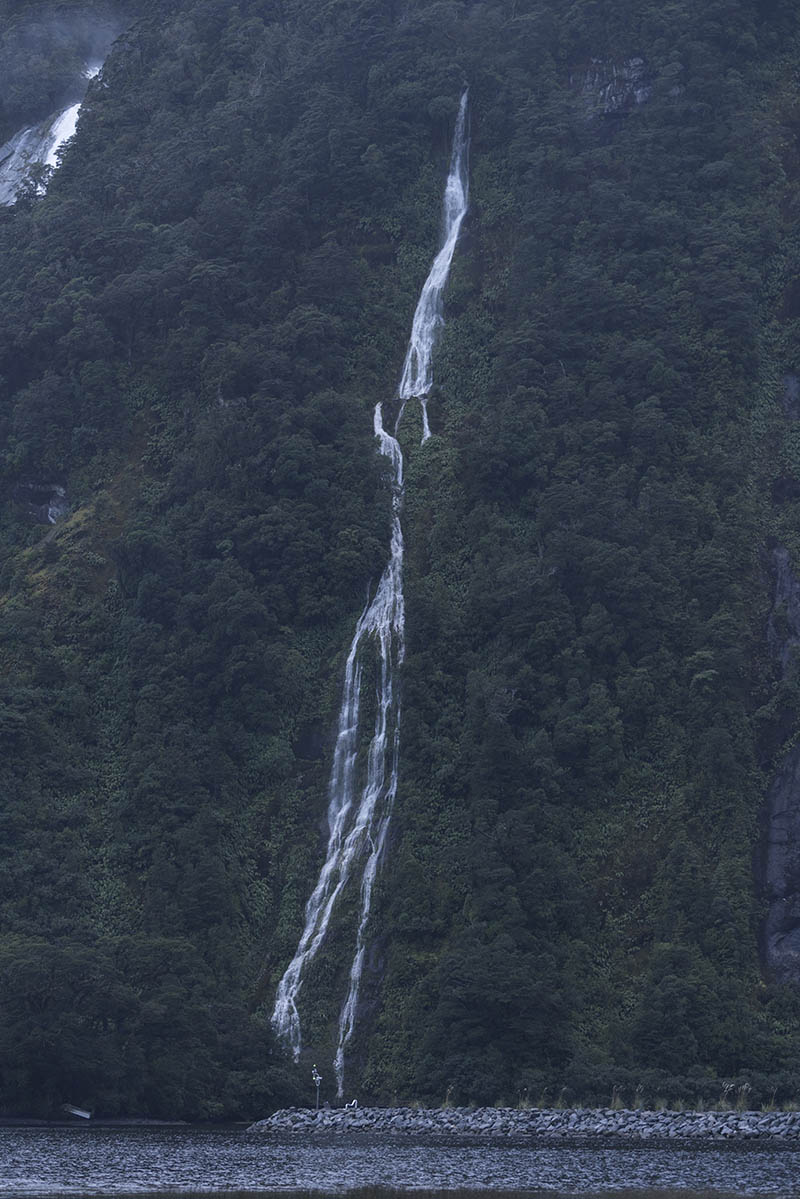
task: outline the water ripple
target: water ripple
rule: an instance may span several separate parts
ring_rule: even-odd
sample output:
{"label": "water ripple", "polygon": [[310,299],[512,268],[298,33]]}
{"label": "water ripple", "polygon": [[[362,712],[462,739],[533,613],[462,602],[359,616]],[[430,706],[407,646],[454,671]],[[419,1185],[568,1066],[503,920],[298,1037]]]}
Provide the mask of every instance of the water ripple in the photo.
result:
{"label": "water ripple", "polygon": [[798,1151],[755,1148],[545,1147],[488,1144],[464,1145],[384,1141],[354,1143],[342,1138],[306,1143],[274,1137],[249,1136],[241,1129],[72,1128],[0,1128],[0,1196],[30,1199],[55,1196],[112,1196],[177,1192],[205,1193],[315,1191],[333,1195],[368,1186],[405,1190],[495,1190],[567,1196],[665,1192],[699,1192],[756,1199],[800,1199],[800,1155]]}

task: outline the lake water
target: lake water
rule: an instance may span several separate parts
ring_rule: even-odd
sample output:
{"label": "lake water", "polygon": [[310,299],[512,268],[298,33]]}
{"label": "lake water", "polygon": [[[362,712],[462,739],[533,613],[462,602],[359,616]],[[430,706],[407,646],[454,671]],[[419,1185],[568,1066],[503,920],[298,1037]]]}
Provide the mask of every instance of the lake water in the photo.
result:
{"label": "lake water", "polygon": [[365,1186],[415,1190],[477,1189],[576,1195],[605,1195],[623,1190],[641,1196],[665,1191],[722,1196],[763,1196],[800,1199],[800,1151],[747,1148],[554,1147],[540,1148],[519,1145],[430,1143],[378,1140],[355,1143],[340,1138],[313,1142],[251,1134],[240,1128],[84,1128],[0,1128],[0,1197],[109,1196],[178,1193],[194,1195],[233,1192],[317,1191],[334,1195]]}

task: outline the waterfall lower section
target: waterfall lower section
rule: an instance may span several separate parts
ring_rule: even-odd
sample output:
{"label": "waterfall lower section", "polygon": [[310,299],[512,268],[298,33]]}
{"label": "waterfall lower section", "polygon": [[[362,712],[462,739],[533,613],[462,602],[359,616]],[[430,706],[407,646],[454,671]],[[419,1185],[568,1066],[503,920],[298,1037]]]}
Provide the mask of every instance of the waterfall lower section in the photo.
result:
{"label": "waterfall lower section", "polygon": [[[343,1061],[344,1044],[352,1031],[363,962],[364,933],[370,910],[373,885],[397,787],[399,709],[393,680],[404,654],[404,606],[402,584],[403,540],[400,519],[403,485],[403,460],[398,441],[383,429],[381,404],[375,408],[374,425],[381,451],[390,461],[392,473],[392,522],[391,553],[374,598],[359,618],[348,654],[333,765],[330,778],[328,816],[329,833],[326,858],[316,886],[306,906],[304,929],[296,952],[279,985],[272,1020],[279,1033],[288,1040],[297,1058],[302,1043],[296,1003],[305,968],[322,946],[336,901],[350,878],[354,864],[368,854],[361,882],[361,907],[356,951],[350,979],[350,990],[340,1022],[338,1060]],[[357,799],[356,768],[359,741],[362,674],[362,651],[369,640],[376,644],[379,656],[377,707],[374,729],[367,756],[366,776]],[[344,1067],[337,1074],[340,1090]]]}
{"label": "waterfall lower section", "polygon": [[[398,394],[402,405],[393,434],[384,428],[382,403],[374,409],[374,430],[380,452],[390,464],[392,505],[390,557],[373,599],[359,618],[348,654],[328,796],[328,839],[325,859],[316,885],[305,907],[305,925],[296,951],[278,986],[272,1018],[277,1034],[289,1044],[297,1061],[302,1045],[298,1000],[306,969],[323,944],[335,905],[357,867],[361,872],[358,921],[354,955],[349,974],[348,991],[340,1013],[334,1067],[339,1097],[343,1094],[345,1050],[355,1030],[374,886],[384,849],[398,785],[400,716],[397,674],[404,657],[403,539],[401,521],[403,498],[403,457],[396,435],[407,398],[417,397],[422,402],[423,444],[430,435],[426,401],[432,385],[432,354],[442,319],[442,296],[468,202],[467,169],[467,92],[461,98],[443,204],[443,240],[417,304]],[[377,658],[376,715],[364,767],[359,764],[364,650],[374,645]]]}
{"label": "waterfall lower section", "polygon": [[[15,203],[19,193],[32,177],[35,181],[37,190],[41,193],[45,190],[40,178],[35,180],[36,169],[56,168],[60,149],[76,133],[81,101],[51,116],[37,126],[21,130],[0,148],[0,205],[9,206]],[[99,73],[102,63],[88,65],[83,76],[88,81]]]}

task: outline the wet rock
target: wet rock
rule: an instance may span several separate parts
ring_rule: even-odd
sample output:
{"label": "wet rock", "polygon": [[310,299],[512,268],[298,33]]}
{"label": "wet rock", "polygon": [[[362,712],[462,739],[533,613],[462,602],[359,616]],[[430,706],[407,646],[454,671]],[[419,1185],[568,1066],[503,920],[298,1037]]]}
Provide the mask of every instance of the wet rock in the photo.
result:
{"label": "wet rock", "polygon": [[[762,953],[765,964],[774,977],[783,982],[800,982],[800,747],[793,747],[783,759],[767,793],[760,868],[761,883],[768,905],[767,916],[762,929]],[[774,603],[767,623],[767,640],[770,651],[785,678],[794,669],[800,650],[800,582],[793,571],[789,552],[779,545],[773,551]]]}
{"label": "wet rock", "polygon": [[768,912],[763,931],[764,963],[779,981],[800,983],[800,746],[791,750],[784,760],[768,791],[766,829],[762,870],[762,880],[768,904]]}
{"label": "wet rock", "polygon": [[632,109],[648,100],[652,91],[652,80],[647,70],[645,60],[639,57],[633,57],[618,63],[593,57],[587,66],[570,74],[570,85],[579,88],[590,116],[619,117],[627,115]]}
{"label": "wet rock", "polygon": [[772,570],[775,582],[773,604],[767,624],[767,641],[771,653],[785,674],[800,643],[800,582],[793,571],[788,550],[782,546],[777,546],[772,553]]}
{"label": "wet rock", "polygon": [[781,406],[788,417],[793,420],[800,418],[800,376],[794,373],[787,373],[782,379],[783,387],[780,397]]}
{"label": "wet rock", "polygon": [[30,519],[38,523],[53,524],[68,511],[68,501],[65,489],[61,484],[33,481],[17,483],[13,490],[13,500],[22,505]]}

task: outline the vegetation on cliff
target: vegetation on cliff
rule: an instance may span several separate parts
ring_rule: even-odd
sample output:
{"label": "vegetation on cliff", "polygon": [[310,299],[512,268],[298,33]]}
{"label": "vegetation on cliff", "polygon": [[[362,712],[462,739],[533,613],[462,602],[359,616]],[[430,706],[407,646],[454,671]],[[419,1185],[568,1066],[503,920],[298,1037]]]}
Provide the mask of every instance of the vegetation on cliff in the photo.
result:
{"label": "vegetation on cliff", "polygon": [[[464,82],[470,83],[472,204],[453,269],[430,409],[434,437],[421,449],[413,411],[404,417],[407,635],[399,796],[374,916],[367,987],[349,1078],[369,1095],[489,1102],[638,1085],[702,1096],[739,1074],[791,1090],[800,1067],[798,992],[764,977],[757,947],[762,908],[754,867],[765,787],[795,726],[798,684],[770,661],[765,632],[771,597],[763,550],[776,537],[799,558],[797,429],[781,406],[781,376],[796,367],[798,142],[796,14],[790,2],[642,3],[371,3],[143,1],[107,61],[47,194],[0,212],[0,666],[0,854],[0,1101],[7,1110],[45,1110],[66,1099],[117,1114],[250,1115],[302,1093],[268,1030],[273,987],[293,950],[322,853],[321,824],[342,665],[356,617],[387,556],[388,496],[372,439],[371,407],[395,388],[417,294],[431,259],[454,114]],[[304,989],[303,1031],[316,1060],[323,1060],[342,998],[354,929],[348,904]],[[26,493],[60,485],[70,508],[52,529],[31,522]],[[4,121],[23,111],[18,85],[0,96]]]}

